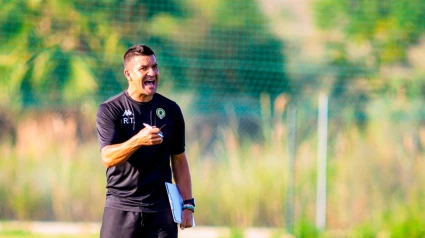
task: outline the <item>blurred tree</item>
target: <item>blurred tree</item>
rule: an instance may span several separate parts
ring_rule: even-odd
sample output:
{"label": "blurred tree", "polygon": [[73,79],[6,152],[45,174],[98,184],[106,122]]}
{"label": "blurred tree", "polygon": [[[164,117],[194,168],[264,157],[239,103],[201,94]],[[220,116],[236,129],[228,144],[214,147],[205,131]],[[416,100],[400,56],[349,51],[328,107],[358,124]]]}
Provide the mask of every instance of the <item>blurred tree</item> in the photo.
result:
{"label": "blurred tree", "polygon": [[122,55],[129,45],[149,40],[146,30],[146,25],[141,23],[162,12],[181,14],[176,5],[169,2],[160,5],[156,2],[145,3],[141,1],[112,1],[106,0],[94,2],[80,1],[59,1],[47,0],[45,1],[7,1],[2,3],[2,10],[0,14],[0,28],[2,32],[0,39],[0,52],[3,57],[0,61],[0,77],[3,82],[0,86],[2,104],[10,106],[51,106],[76,105],[87,100],[93,100],[96,95],[105,98],[122,90],[125,86],[126,82],[122,75]]}
{"label": "blurred tree", "polygon": [[40,106],[44,105],[57,106],[61,104],[75,102],[96,92],[97,88],[96,78],[93,69],[89,66],[88,61],[92,60],[90,55],[85,55],[84,52],[97,43],[93,38],[85,37],[89,22],[86,17],[82,15],[74,9],[71,2],[61,1],[11,1],[3,5],[3,10],[0,16],[0,25],[3,29],[3,36],[0,51],[6,57],[5,61],[0,63],[4,70],[2,79],[7,81],[1,89],[5,91],[3,103],[15,106],[35,105]]}
{"label": "blurred tree", "polygon": [[77,104],[86,100],[93,100],[95,95],[104,99],[122,90],[126,84],[122,73],[122,55],[129,46],[138,43],[151,44],[156,51],[162,65],[161,71],[177,88],[195,90],[201,95],[245,95],[257,98],[261,92],[268,92],[275,95],[288,90],[287,79],[284,72],[285,60],[282,50],[283,44],[268,32],[266,23],[254,1],[237,1],[213,0],[208,2],[189,0],[183,1],[163,0],[154,2],[137,0],[112,1],[108,0],[89,2],[80,0],[68,1],[47,1],[12,1],[2,3],[2,10],[0,14],[0,28],[2,32],[0,51],[3,57],[0,63],[0,76],[5,83],[0,86],[2,103],[15,106],[42,105],[58,106]]}
{"label": "blurred tree", "polygon": [[371,50],[370,53],[373,59],[374,67],[377,69],[383,64],[398,62],[402,62],[406,60],[406,49],[411,45],[417,42],[420,37],[425,33],[425,5],[422,0],[393,0],[389,1],[373,0],[316,0],[315,5],[315,18],[318,26],[327,30],[333,30],[344,34],[344,40],[361,43],[365,43],[369,45]]}
{"label": "blurred tree", "polygon": [[[338,113],[345,107],[352,112],[352,116],[360,125],[364,125],[367,119],[366,108],[369,97],[378,89],[382,90],[388,82],[382,81],[386,76],[380,74],[383,67],[396,64],[407,65],[407,49],[418,41],[425,32],[425,6],[421,0],[394,0],[390,1],[372,0],[315,0],[314,5],[314,12],[317,25],[329,35],[327,39],[327,54],[325,64],[329,66],[334,79],[331,89],[331,97],[338,99],[338,105],[334,106]],[[352,56],[355,51],[356,57]]]}

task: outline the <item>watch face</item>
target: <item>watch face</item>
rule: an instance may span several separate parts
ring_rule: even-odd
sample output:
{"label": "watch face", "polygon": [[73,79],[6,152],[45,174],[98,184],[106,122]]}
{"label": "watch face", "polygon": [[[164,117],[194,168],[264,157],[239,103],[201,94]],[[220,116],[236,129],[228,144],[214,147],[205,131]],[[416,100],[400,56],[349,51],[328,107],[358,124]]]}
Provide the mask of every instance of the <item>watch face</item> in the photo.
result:
{"label": "watch face", "polygon": [[192,199],[188,199],[184,201],[184,204],[190,204],[194,206],[196,206],[195,201],[195,200],[193,197]]}

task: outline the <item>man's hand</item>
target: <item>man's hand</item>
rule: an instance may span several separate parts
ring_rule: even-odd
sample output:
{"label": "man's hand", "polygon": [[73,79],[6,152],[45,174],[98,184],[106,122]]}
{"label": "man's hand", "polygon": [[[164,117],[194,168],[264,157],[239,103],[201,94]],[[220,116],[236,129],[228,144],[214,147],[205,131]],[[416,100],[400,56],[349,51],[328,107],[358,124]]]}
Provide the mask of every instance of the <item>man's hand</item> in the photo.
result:
{"label": "man's hand", "polygon": [[185,209],[184,209],[182,213],[182,224],[181,222],[180,227],[183,231],[183,229],[192,227],[193,225],[193,212],[191,210]]}
{"label": "man's hand", "polygon": [[156,127],[150,127],[152,128],[145,127],[138,133],[134,136],[137,139],[138,143],[139,144],[143,146],[160,144],[161,143],[163,142],[163,138],[157,134],[160,133],[160,129]]}

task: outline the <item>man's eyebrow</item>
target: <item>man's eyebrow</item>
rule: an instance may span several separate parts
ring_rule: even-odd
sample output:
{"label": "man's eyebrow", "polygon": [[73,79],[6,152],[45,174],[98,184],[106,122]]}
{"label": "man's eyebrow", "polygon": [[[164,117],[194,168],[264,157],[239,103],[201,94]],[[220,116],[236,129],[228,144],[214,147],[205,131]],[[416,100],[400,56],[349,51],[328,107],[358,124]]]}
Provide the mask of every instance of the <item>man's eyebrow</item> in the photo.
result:
{"label": "man's eyebrow", "polygon": [[[151,65],[147,64],[144,64],[140,66],[139,69],[148,67]],[[152,67],[158,66],[158,63],[154,63],[153,65],[152,63]]]}

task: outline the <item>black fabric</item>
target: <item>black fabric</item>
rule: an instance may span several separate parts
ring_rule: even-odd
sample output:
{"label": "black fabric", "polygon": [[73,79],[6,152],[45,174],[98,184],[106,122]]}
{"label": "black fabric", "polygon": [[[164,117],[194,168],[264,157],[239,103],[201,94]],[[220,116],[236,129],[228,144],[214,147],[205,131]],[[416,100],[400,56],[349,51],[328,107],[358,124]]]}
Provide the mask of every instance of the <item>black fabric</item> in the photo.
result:
{"label": "black fabric", "polygon": [[[185,149],[185,137],[184,132],[185,128],[183,116],[179,106],[173,101],[159,94],[155,94],[152,100],[145,103],[141,103],[133,100],[125,91],[101,104],[98,110],[96,121],[98,136],[101,148],[108,145],[125,142],[144,128],[143,122],[160,128],[164,136],[162,144],[151,146],[141,146],[125,163],[107,169],[107,197],[105,206],[119,209],[127,211],[133,211],[156,212],[170,210],[170,208],[165,187],[165,182],[171,182],[172,178],[172,174],[170,166],[170,155],[183,153]],[[157,113],[158,110],[162,112]]]}
{"label": "black fabric", "polygon": [[173,220],[171,211],[152,213],[134,212],[124,211],[112,208],[105,207],[103,216],[102,225],[100,233],[100,238],[148,238],[174,238],[178,237],[178,226]]}

